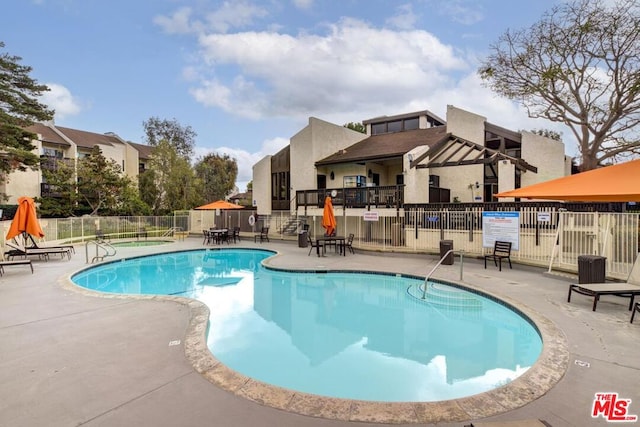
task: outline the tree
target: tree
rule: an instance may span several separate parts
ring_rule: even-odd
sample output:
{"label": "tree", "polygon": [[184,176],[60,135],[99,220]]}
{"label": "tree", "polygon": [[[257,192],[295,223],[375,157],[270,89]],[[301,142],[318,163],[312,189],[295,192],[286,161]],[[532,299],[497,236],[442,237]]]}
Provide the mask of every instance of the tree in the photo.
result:
{"label": "tree", "polygon": [[120,167],[116,161],[104,157],[99,146],[95,146],[89,155],[78,160],[77,165],[77,188],[80,199],[87,203],[91,210],[91,215],[97,215],[101,209],[112,211],[116,209],[119,201],[118,197],[123,188],[126,183],[123,179]]}
{"label": "tree", "polygon": [[74,164],[64,160],[55,160],[54,168],[42,168],[43,177],[53,195],[51,196],[36,197],[35,200],[39,205],[39,212],[44,217],[64,217],[73,216],[78,197],[76,189],[75,174]]}
{"label": "tree", "polygon": [[148,167],[150,168],[139,177],[139,189],[143,201],[149,205],[154,215],[163,215],[176,210],[188,210],[202,202],[202,185],[196,177],[187,159],[179,155],[175,147],[165,140],[161,140],[152,152]]}
{"label": "tree", "polygon": [[[0,158],[0,182],[6,181],[7,175],[14,170],[24,171],[28,168],[37,169],[39,162],[39,156],[32,151],[36,148],[31,142],[36,136],[25,129],[37,121],[52,120],[54,112],[39,102],[37,98],[50,89],[45,85],[38,84],[36,80],[30,77],[31,67],[19,64],[22,58],[3,53],[0,56],[0,150],[3,154]],[[0,41],[0,49],[4,48],[4,43]]]}
{"label": "tree", "polygon": [[546,129],[542,128],[544,129],[532,129],[530,132],[544,137],[558,141],[562,141],[562,134],[556,131],[550,129]]}
{"label": "tree", "polygon": [[203,195],[206,202],[210,202],[220,199],[224,199],[234,188],[238,172],[237,161],[226,154],[222,155],[216,154],[209,154],[198,160],[195,166],[196,176],[203,182]]}
{"label": "tree", "polygon": [[183,127],[176,119],[170,120],[164,119],[162,120],[156,117],[152,117],[143,123],[147,144],[150,146],[155,147],[159,145],[161,141],[167,141],[171,146],[175,148],[178,154],[183,158],[190,159],[194,153],[195,138],[198,134],[189,126]]}
{"label": "tree", "polygon": [[350,122],[346,124],[343,126],[345,127],[355,131],[366,134],[366,126],[359,122]]}
{"label": "tree", "polygon": [[491,53],[480,66],[479,73],[485,84],[500,95],[519,102],[527,109],[529,116],[566,124],[578,141],[583,171],[593,169],[606,162],[640,153],[639,127],[640,121],[640,3],[634,0],[618,0],[612,4],[598,0],[574,0],[568,3],[562,3],[543,15],[537,23],[525,30],[507,30],[491,48]]}

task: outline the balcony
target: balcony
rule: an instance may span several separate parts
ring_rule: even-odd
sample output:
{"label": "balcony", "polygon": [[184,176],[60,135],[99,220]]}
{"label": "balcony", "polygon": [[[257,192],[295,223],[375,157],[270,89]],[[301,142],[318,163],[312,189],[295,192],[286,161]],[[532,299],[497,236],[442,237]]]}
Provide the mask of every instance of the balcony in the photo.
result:
{"label": "balcony", "polygon": [[40,186],[41,190],[40,191],[40,197],[58,198],[62,197],[62,195],[57,187],[57,186],[46,183],[41,183]]}
{"label": "balcony", "polygon": [[336,196],[332,196],[332,202],[334,206],[343,206],[347,208],[366,208],[370,207],[381,208],[394,208],[398,209],[404,206],[404,185],[393,185],[391,186],[357,187],[351,188],[337,188],[306,190],[296,191],[296,203],[297,207],[317,207],[322,208],[324,205],[324,200],[327,195],[332,195],[334,191]]}
{"label": "balcony", "polygon": [[56,171],[58,168],[58,162],[62,162],[68,166],[73,166],[73,161],[69,158],[63,158],[58,156],[40,155],[40,165],[42,170]]}

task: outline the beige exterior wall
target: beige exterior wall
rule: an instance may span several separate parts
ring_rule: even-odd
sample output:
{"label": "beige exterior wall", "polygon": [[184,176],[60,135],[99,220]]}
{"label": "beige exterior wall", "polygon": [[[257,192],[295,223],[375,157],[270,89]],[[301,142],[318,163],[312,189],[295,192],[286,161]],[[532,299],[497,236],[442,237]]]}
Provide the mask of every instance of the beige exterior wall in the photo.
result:
{"label": "beige exterior wall", "polygon": [[[512,190],[515,188],[515,165],[507,160],[502,160],[498,162],[498,173],[499,177],[498,186],[498,192],[502,192]],[[500,201],[513,201],[513,198],[501,198]]]}
{"label": "beige exterior wall", "polygon": [[408,204],[417,203],[423,203],[428,200],[429,190],[429,169],[425,168],[421,169],[415,168],[410,168],[410,163],[409,158],[412,157],[414,159],[423,154],[428,150],[428,146],[420,146],[415,148],[403,156],[403,166],[405,187],[404,190],[404,202]]}
{"label": "beige exterior wall", "polygon": [[447,132],[469,141],[484,145],[484,131],[486,119],[485,117],[448,105],[447,108],[446,124]]}
{"label": "beige exterior wall", "polygon": [[566,165],[565,146],[563,142],[544,137],[527,131],[522,131],[522,140],[521,157],[531,165],[537,167],[537,173],[528,172],[521,174],[521,187],[523,187],[542,182],[562,177],[566,175]]}
{"label": "beige exterior wall", "polygon": [[253,166],[253,204],[257,209],[257,213],[260,215],[267,215],[271,214],[271,156],[269,155],[263,158]]}
{"label": "beige exterior wall", "polygon": [[130,145],[125,143],[124,145],[125,165],[125,174],[133,180],[137,182],[139,170],[139,153],[135,148]]}
{"label": "beige exterior wall", "polygon": [[[466,203],[473,202],[476,196],[483,197],[483,187],[484,165],[467,165],[465,166],[457,166],[437,168],[431,168],[429,173],[440,176],[440,183],[442,187],[450,189],[451,202],[457,199],[459,202]],[[474,187],[477,181],[480,186],[479,190]]]}
{"label": "beige exterior wall", "polygon": [[[329,165],[316,171],[315,162],[364,139],[368,136],[350,129],[321,120],[310,116],[308,125],[290,139],[290,163],[292,195],[298,190],[311,189],[317,188],[317,174],[327,174],[327,188],[342,187],[342,178],[346,175],[362,174],[366,176],[366,169],[363,165],[361,168],[335,168]],[[334,180],[330,180],[330,173],[333,169],[334,173]]]}

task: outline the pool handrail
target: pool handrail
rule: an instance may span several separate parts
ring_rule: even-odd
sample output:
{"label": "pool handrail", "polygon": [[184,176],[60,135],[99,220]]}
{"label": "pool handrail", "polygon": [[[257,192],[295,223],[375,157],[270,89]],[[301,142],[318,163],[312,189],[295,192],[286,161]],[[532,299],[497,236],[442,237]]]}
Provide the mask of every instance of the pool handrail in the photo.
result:
{"label": "pool handrail", "polygon": [[[438,267],[442,264],[449,254],[455,254],[455,251],[453,249],[449,249],[440,259],[427,275],[425,278],[423,286],[423,293],[421,299],[426,299],[426,295],[427,285],[429,280]],[[463,279],[463,262],[464,264],[463,257],[464,251],[459,251],[460,259],[460,281],[464,280]]]}
{"label": "pool handrail", "polygon": [[[91,244],[95,245],[96,249],[96,254],[91,260],[92,265],[96,261],[103,261],[105,257],[115,256],[117,252],[115,247],[108,243],[104,241],[90,240],[85,243],[85,247],[86,263],[89,264],[89,245]],[[99,255],[99,249],[103,249],[105,251],[103,255]]]}

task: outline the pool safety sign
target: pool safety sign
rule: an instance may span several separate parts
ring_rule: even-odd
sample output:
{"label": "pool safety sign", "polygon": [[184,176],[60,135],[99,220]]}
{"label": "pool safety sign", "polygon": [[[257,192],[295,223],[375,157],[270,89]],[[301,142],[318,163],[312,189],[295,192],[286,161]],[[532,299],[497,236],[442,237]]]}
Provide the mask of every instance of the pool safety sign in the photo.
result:
{"label": "pool safety sign", "polygon": [[493,212],[483,212],[482,217],[483,243],[483,247],[493,248],[495,241],[503,241],[512,242],[512,250],[519,250],[520,212],[501,212],[497,211]]}
{"label": "pool safety sign", "polygon": [[378,221],[379,219],[379,215],[377,211],[365,211],[363,214],[363,220],[366,221]]}

